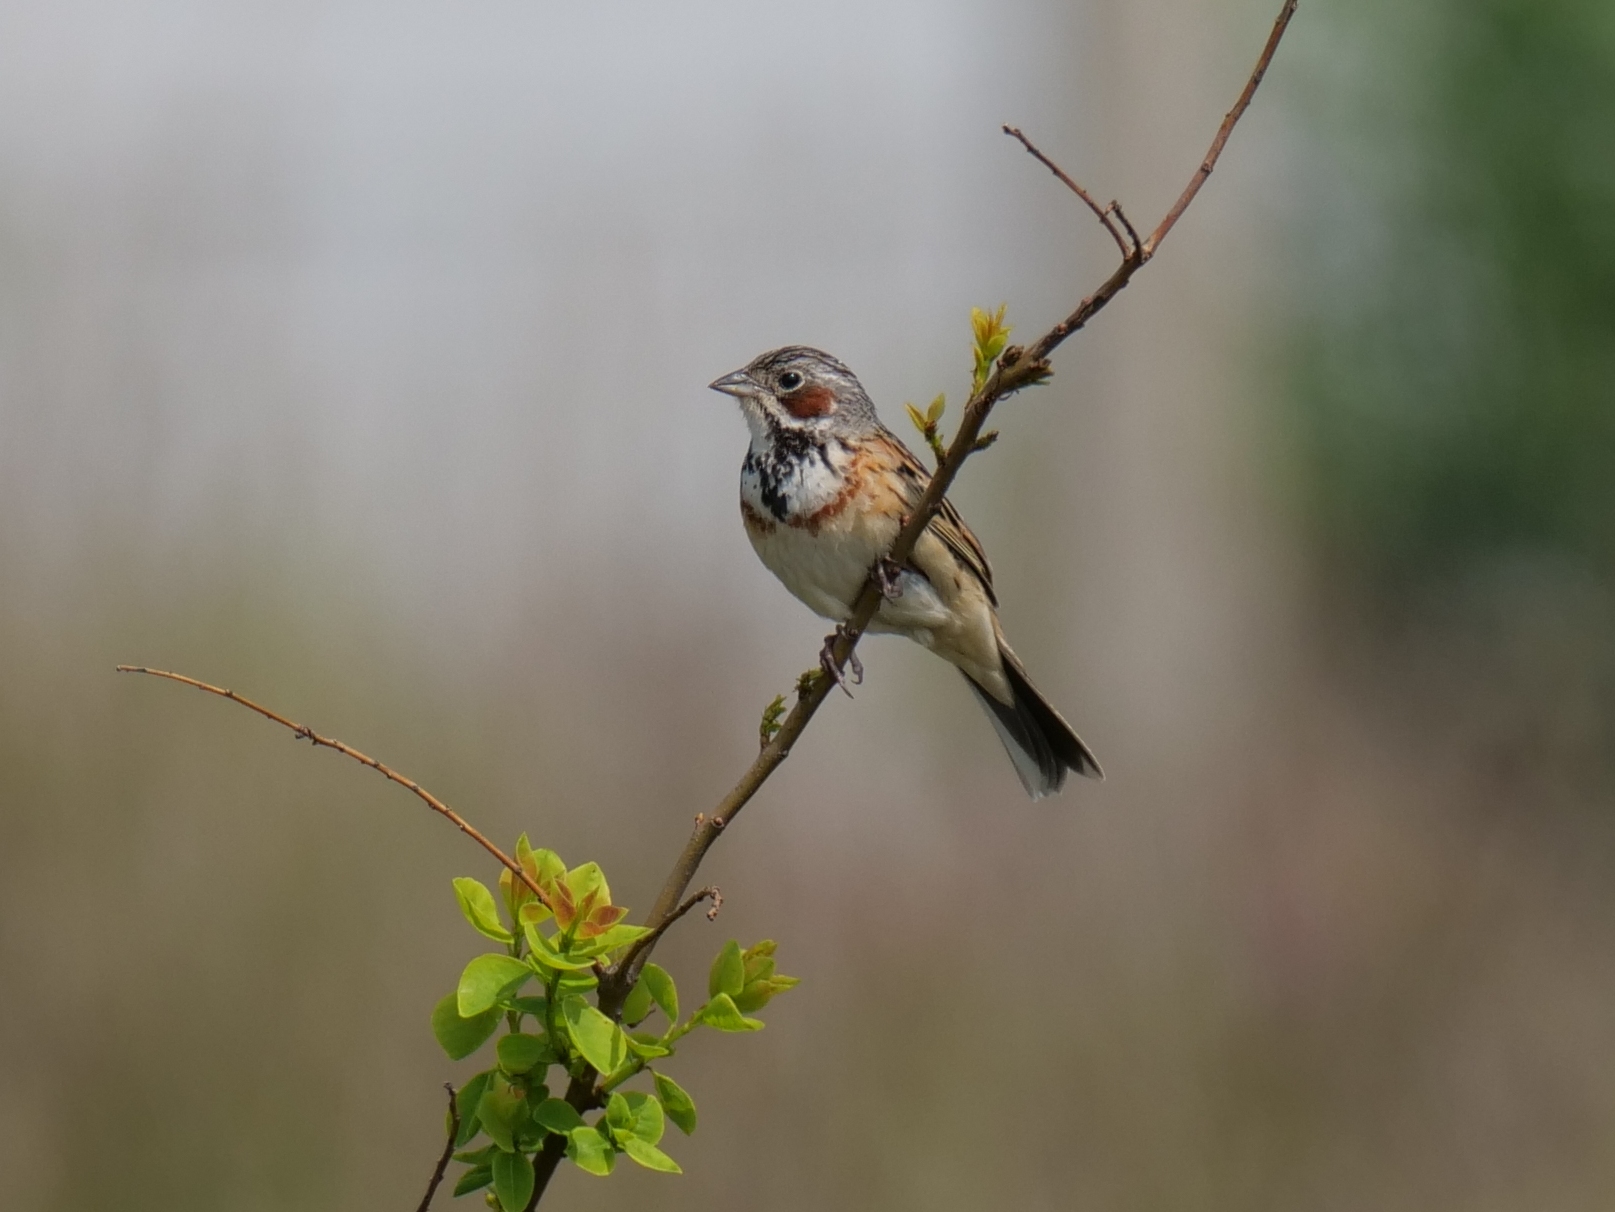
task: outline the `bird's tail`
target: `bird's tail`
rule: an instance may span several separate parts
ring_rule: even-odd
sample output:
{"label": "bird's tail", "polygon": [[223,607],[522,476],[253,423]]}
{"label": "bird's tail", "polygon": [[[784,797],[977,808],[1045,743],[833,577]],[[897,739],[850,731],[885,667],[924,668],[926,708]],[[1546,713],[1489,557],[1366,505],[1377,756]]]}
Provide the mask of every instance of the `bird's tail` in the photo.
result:
{"label": "bird's tail", "polygon": [[1012,695],[1011,703],[1003,703],[966,675],[972,689],[988,713],[1026,791],[1035,800],[1060,791],[1069,769],[1085,777],[1103,779],[1102,769],[1087,746],[1031,682],[1023,666],[1009,647],[1000,640],[999,647],[1003,670]]}

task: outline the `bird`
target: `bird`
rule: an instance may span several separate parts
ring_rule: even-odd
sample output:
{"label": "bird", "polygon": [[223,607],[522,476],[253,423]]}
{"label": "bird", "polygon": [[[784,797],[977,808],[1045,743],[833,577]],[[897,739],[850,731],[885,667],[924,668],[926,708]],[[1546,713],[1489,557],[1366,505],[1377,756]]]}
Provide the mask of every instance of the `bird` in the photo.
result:
{"label": "bird", "polygon": [[[854,373],[835,357],[812,347],[793,345],[764,352],[741,369],[716,379],[709,387],[737,399],[751,435],[740,476],[740,507],[746,534],[760,560],[796,598],[822,617],[844,624],[872,571],[884,594],[868,631],[905,635],[958,668],[985,709],[1028,795],[1035,801],[1061,790],[1069,770],[1097,780],[1104,776],[1090,749],[1034,685],[999,625],[992,573],[983,546],[945,498],[902,569],[885,556],[929,483],[930,472],[879,419],[874,404]],[[831,654],[834,632],[820,657],[826,673],[842,681]],[[862,667],[851,662],[855,679]]]}

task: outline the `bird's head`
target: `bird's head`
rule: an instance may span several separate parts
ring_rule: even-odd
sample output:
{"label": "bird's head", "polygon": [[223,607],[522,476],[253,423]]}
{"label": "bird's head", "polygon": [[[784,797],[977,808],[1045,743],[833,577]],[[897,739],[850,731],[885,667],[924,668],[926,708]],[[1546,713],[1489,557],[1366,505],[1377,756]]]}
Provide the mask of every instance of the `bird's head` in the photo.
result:
{"label": "bird's head", "polygon": [[781,430],[851,436],[865,433],[878,425],[874,406],[854,374],[835,357],[806,346],[788,346],[762,354],[742,369],[719,378],[710,385],[712,389],[737,398],[755,434],[766,435]]}

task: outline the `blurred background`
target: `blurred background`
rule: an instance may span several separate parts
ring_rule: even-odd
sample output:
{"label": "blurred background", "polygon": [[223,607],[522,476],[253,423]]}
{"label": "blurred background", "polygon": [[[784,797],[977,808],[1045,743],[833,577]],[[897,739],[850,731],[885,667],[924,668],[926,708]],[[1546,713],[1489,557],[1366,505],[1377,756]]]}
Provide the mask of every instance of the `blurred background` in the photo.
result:
{"label": "blurred background", "polygon": [[[968,387],[968,308],[1006,302],[1022,336],[1042,330],[1109,272],[1115,250],[1078,205],[997,128],[1015,122],[1091,189],[1153,225],[1186,180],[1265,39],[1277,0],[508,3],[16,0],[0,8],[0,1204],[7,1209],[401,1209],[418,1201],[442,1134],[442,1086],[475,1070],[438,1052],[426,1018],[481,941],[459,921],[448,880],[492,865],[403,791],[244,712],[175,685],[113,675],[116,661],[178,669],[253,695],[414,775],[489,831],[604,863],[620,900],[644,909],[689,829],[751,759],[760,709],[811,662],[825,630],[755,562],[734,505],[745,427],[707,382],[775,344],[816,343],[850,363],[895,425],[903,403]],[[723,939],[779,938],[782,969],[805,979],[754,1037],[692,1038],[673,1069],[701,1106],[700,1132],[669,1142],[686,1176],[560,1174],[544,1207],[710,1209],[1596,1209],[1615,1195],[1615,10],[1601,0],[1309,0],[1214,179],[1147,272],[1058,358],[1055,382],[1000,409],[1001,442],[968,468],[955,496],[994,556],[1008,630],[1037,678],[1102,757],[1110,780],[1031,805],[964,686],[918,647],[875,639],[857,700],[834,699],[704,870],[728,898],[718,924],[684,923],[663,962],[697,985]]]}

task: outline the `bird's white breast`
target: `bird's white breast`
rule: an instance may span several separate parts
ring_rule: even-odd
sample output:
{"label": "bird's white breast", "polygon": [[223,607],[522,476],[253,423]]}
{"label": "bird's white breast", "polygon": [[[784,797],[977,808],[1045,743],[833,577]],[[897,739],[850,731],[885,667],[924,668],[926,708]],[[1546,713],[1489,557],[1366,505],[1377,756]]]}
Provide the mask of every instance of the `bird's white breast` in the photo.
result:
{"label": "bird's white breast", "polygon": [[[741,495],[748,536],[760,559],[796,597],[822,616],[838,621],[846,619],[873,565],[888,549],[897,532],[898,518],[872,509],[868,494],[848,478],[855,474],[853,450],[839,439],[829,438],[824,446],[797,451],[763,437],[755,438],[742,472]],[[927,642],[920,633],[945,621],[948,613],[927,579],[907,569],[899,576],[902,592],[896,601],[883,602],[872,629],[898,631]]]}

